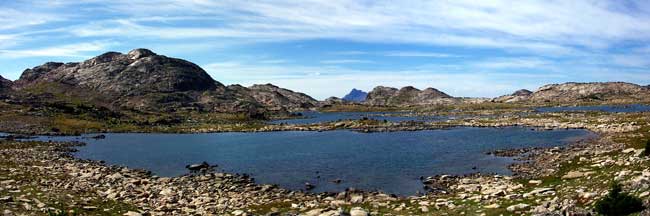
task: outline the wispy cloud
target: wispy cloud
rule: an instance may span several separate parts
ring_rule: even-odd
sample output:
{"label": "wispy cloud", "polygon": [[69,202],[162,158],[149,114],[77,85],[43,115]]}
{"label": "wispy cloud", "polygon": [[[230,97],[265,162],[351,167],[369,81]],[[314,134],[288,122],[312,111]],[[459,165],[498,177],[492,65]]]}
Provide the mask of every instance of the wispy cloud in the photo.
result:
{"label": "wispy cloud", "polygon": [[[378,84],[434,86],[462,96],[492,95],[545,82],[604,80],[650,81],[638,78],[649,73],[650,33],[650,4],[642,1],[625,2],[606,0],[544,1],[540,0],[520,1],[499,0],[485,1],[462,0],[450,1],[389,1],[319,0],[297,1],[178,0],[44,1],[25,1],[0,3],[0,63],[14,68],[2,70],[19,70],[34,63],[34,58],[43,57],[54,60],[63,57],[81,58],[115,48],[128,49],[145,46],[159,53],[172,54],[204,65],[220,78],[246,83],[254,81],[272,82],[323,96],[332,89],[331,83],[342,82],[341,88],[354,87],[363,88]],[[368,86],[358,86],[358,79],[368,80]],[[16,62],[17,57],[31,60]],[[495,86],[485,91],[485,85]]]}
{"label": "wispy cloud", "polygon": [[263,60],[259,61],[260,63],[267,64],[279,64],[286,63],[289,61],[282,59],[266,59],[268,60]]}
{"label": "wispy cloud", "polygon": [[385,56],[400,57],[424,57],[439,58],[460,57],[459,55],[455,55],[442,53],[424,52],[403,51],[396,51],[394,52],[389,52],[384,54]]}
{"label": "wispy cloud", "polygon": [[34,49],[6,50],[0,50],[0,57],[7,58],[13,58],[36,57],[91,57],[87,52],[103,51],[107,50],[110,46],[110,45],[115,43],[95,42],[89,43],[83,43],[71,44],[56,46]]}
{"label": "wispy cloud", "polygon": [[325,64],[349,64],[368,63],[372,63],[372,61],[355,59],[335,59],[331,60],[324,60],[320,61],[320,63]]}
{"label": "wispy cloud", "polygon": [[536,58],[497,58],[495,59],[490,59],[484,60],[479,62],[471,63],[470,64],[477,68],[490,69],[518,68],[540,68],[554,63],[549,61]]}
{"label": "wispy cloud", "polygon": [[[212,75],[221,79],[224,83],[249,85],[270,82],[288,88],[306,93],[320,99],[324,99],[331,96],[342,96],[353,88],[369,90],[378,85],[399,87],[411,85],[419,88],[434,87],[456,96],[472,96],[493,97],[511,93],[520,88],[535,89],[545,84],[575,81],[574,77],[579,77],[583,81],[604,81],[613,80],[633,82],[650,82],[650,77],[634,72],[628,72],[614,71],[598,67],[581,67],[569,72],[560,68],[567,68],[571,63],[567,63],[559,65],[546,65],[547,61],[540,59],[521,59],[513,58],[513,64],[506,64],[507,58],[500,59],[486,60],[480,63],[470,64],[461,62],[455,65],[431,65],[400,69],[356,69],[340,65],[328,66],[324,67],[287,64],[279,65],[259,65],[252,62],[222,62],[204,65],[205,69]],[[511,72],[516,68],[531,69],[540,69],[541,71],[529,73]],[[336,88],[332,88],[331,83],[336,83]],[[545,67],[537,68],[541,65]]]}

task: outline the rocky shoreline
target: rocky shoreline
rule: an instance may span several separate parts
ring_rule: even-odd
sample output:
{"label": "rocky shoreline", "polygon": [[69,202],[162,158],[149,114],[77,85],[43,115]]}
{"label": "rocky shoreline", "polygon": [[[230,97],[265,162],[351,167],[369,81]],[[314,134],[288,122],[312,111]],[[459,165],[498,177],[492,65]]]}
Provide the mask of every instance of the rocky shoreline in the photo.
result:
{"label": "rocky shoreline", "polygon": [[[6,215],[37,214],[49,211],[74,211],[84,214],[165,215],[387,215],[411,215],[416,214],[449,215],[465,214],[472,215],[522,214],[539,215],[556,215],[570,213],[576,215],[593,213],[589,205],[606,194],[606,183],[616,180],[625,183],[626,189],[647,200],[650,187],[650,169],[646,168],[650,161],[641,155],[641,150],[633,148],[618,139],[622,137],[635,138],[646,131],[636,132],[649,125],[638,120],[647,121],[647,117],[640,116],[623,122],[622,118],[633,118],[631,114],[592,117],[589,121],[563,121],[557,118],[522,118],[470,119],[457,126],[487,127],[532,126],[542,130],[553,129],[584,128],[598,133],[598,138],[581,140],[564,147],[501,151],[494,154],[502,156],[515,156],[524,162],[511,165],[514,175],[508,176],[477,174],[462,176],[439,176],[423,177],[423,184],[431,192],[422,196],[399,197],[381,193],[352,190],[339,193],[325,193],[315,194],[287,190],[271,185],[259,185],[246,176],[221,173],[210,173],[168,178],[156,177],[145,171],[106,165],[100,162],[76,159],[71,156],[72,147],[80,143],[54,143],[2,141],[0,145],[1,163],[10,166],[2,166],[0,181],[0,204]],[[86,201],[74,201],[61,206],[61,201],[49,202],[37,196],[58,190],[69,191]],[[109,202],[113,206],[127,206],[117,209],[91,204],[96,202]],[[579,119],[584,116],[572,114],[571,119]],[[396,130],[404,130],[409,128],[392,127]],[[24,187],[29,187],[33,191],[27,192]],[[384,125],[374,128],[391,128]],[[333,128],[349,127],[339,125]],[[351,124],[361,124],[350,120]]]}

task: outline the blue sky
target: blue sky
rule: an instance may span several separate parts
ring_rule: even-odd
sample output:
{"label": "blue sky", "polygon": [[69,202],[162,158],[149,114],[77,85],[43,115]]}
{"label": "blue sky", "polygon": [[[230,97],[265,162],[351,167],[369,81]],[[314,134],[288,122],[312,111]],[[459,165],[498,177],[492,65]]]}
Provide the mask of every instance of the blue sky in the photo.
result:
{"label": "blue sky", "polygon": [[645,85],[650,84],[650,1],[611,1],[583,0],[563,1],[457,0],[451,1],[385,1],[341,0],[269,1],[191,0],[35,1],[0,1],[0,76],[16,80],[23,70],[50,61],[70,62],[81,61],[108,51],[126,52],[139,47],[148,48],[159,54],[185,59],[200,65],[215,79],[225,84],[241,84],[246,86],[258,83],[271,83],[323,99],[330,96],[342,96],[353,88],[369,90],[378,85],[400,87],[410,85],[420,88],[434,87],[455,96],[492,97],[510,93],[521,88],[535,89],[547,83],[602,81],[626,81]]}

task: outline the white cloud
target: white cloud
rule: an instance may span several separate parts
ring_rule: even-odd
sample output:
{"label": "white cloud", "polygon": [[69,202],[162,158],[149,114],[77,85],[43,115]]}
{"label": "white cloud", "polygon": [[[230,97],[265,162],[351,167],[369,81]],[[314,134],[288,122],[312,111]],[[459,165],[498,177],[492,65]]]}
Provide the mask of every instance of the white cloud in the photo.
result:
{"label": "white cloud", "polygon": [[[576,51],[575,46],[602,49],[623,40],[650,40],[650,16],[637,12],[632,8],[621,8],[616,2],[602,1],[522,1],[514,2],[502,0],[476,2],[467,0],[455,1],[409,1],[405,2],[385,1],[277,1],[269,2],[259,1],[247,2],[224,0],[220,1],[163,1],[156,3],[145,1],[117,1],[105,6],[115,11],[129,14],[128,18],[117,20],[106,20],[76,27],[71,31],[79,36],[104,36],[149,37],[170,39],[212,37],[241,38],[259,40],[291,40],[329,38],[368,42],[389,43],[407,43],[473,47],[486,47],[510,50],[522,49],[528,51],[558,54],[570,54]],[[190,21],[199,19],[212,20],[215,25],[205,25],[201,27],[184,27],[169,25],[168,21]]]}
{"label": "white cloud", "polygon": [[[231,82],[248,83],[254,81],[271,82],[321,96],[340,95],[352,87],[367,89],[380,84],[397,86],[401,85],[430,86],[446,89],[450,94],[462,96],[479,96],[507,93],[511,90],[562,79],[587,80],[592,76],[602,79],[620,80],[616,75],[624,72],[614,70],[616,66],[635,69],[621,79],[631,81],[634,73],[647,75],[649,46],[640,47],[627,54],[610,53],[611,48],[625,44],[648,44],[650,40],[650,4],[643,2],[625,2],[600,0],[550,1],[537,0],[523,1],[496,0],[482,1],[465,0],[445,1],[391,1],[317,0],[295,1],[284,0],[270,1],[206,0],[116,0],[112,1],[87,0],[83,1],[24,1],[21,8],[11,8],[14,4],[0,4],[0,60],[33,57],[84,57],[99,51],[106,51],[115,46],[107,41],[124,41],[129,47],[138,44],[166,53],[183,53],[182,57],[203,54],[228,47],[236,48],[268,42],[281,42],[320,39],[330,39],[366,45],[371,48],[354,47],[349,51],[325,53],[336,55],[313,66],[285,65],[294,60],[284,56],[267,56],[253,60],[244,57],[246,50],[236,54],[232,61],[205,65],[220,82],[222,77]],[[397,66],[393,69],[357,70],[341,67],[362,63],[381,63],[373,57],[386,57],[453,58],[450,63],[422,66]],[[434,46],[451,53],[415,51],[396,45]],[[553,74],[544,75],[522,72],[502,73],[509,69],[541,70]],[[340,89],[331,94],[331,83],[341,84]],[[495,51],[495,55],[487,59],[485,52]],[[65,40],[71,44],[59,45]],[[474,50],[483,52],[474,55]],[[502,56],[524,56],[515,58]],[[496,86],[486,90],[485,86]]]}
{"label": "white cloud", "polygon": [[0,50],[0,56],[4,58],[14,58],[37,57],[89,57],[88,52],[104,51],[108,49],[112,43],[100,42],[90,42],[88,43],[79,43],[48,47],[36,49],[22,49],[4,50]]}

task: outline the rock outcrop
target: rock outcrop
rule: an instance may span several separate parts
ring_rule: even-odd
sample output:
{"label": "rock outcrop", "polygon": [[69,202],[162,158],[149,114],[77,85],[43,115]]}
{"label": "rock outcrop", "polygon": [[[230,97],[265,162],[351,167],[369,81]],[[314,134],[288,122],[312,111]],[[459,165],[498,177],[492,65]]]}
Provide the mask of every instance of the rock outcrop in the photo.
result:
{"label": "rock outcrop", "polygon": [[342,100],[354,102],[361,102],[365,101],[368,94],[368,93],[361,90],[359,90],[355,88],[353,88],[349,93],[342,98]]}
{"label": "rock outcrop", "polygon": [[126,108],[128,109],[162,111],[189,110],[228,112],[247,112],[254,115],[265,110],[277,110],[295,108],[306,108],[315,106],[316,101],[308,96],[270,85],[254,86],[250,89],[239,86],[233,86],[227,87],[215,80],[196,64],[180,59],[159,55],[147,49],[136,49],[125,54],[114,52],[109,52],[79,63],[62,63],[50,62],[24,71],[19,80],[13,83],[12,88],[23,98],[31,98],[38,97],[37,101],[58,100],[68,101],[73,100],[118,109]]}
{"label": "rock outcrop", "polygon": [[404,87],[400,89],[389,87],[379,86],[374,88],[371,92],[369,92],[365,103],[370,105],[391,106],[427,105],[434,104],[443,104],[457,102],[454,98],[434,88],[427,88],[423,90],[420,90],[411,86]]}

